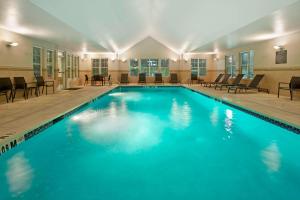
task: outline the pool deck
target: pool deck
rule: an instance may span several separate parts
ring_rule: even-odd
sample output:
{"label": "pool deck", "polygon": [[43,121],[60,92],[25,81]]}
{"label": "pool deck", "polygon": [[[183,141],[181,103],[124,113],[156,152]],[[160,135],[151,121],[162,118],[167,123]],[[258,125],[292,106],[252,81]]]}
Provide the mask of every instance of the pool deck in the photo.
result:
{"label": "pool deck", "polygon": [[[25,133],[77,107],[118,86],[116,85],[112,86],[95,87],[88,86],[78,90],[67,90],[56,92],[55,94],[43,95],[39,97],[34,97],[24,100],[21,96],[17,97],[14,103],[5,103],[4,99],[1,96],[0,111],[1,115],[0,126],[0,145],[6,144],[14,139],[17,139]],[[226,101],[258,113],[261,113],[268,116],[290,124],[299,128],[300,126],[300,101],[298,96],[294,101],[290,101],[289,97],[283,96],[278,99],[276,95],[263,93],[251,92],[239,94],[228,94],[226,90],[221,91],[210,88],[206,88],[199,85],[182,85],[185,87],[192,89],[221,100]]]}

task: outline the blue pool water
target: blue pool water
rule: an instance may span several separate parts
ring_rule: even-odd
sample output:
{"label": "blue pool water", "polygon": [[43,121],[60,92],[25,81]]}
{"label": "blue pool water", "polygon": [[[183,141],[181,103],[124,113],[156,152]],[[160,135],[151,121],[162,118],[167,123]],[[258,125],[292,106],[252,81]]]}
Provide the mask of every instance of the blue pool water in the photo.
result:
{"label": "blue pool water", "polygon": [[26,142],[0,156],[0,199],[48,200],[59,199],[109,199],[114,200],[205,199],[255,200],[299,199],[300,193],[300,136],[274,125],[186,89],[173,87],[157,88],[134,88],[118,88],[74,114],[57,123]]}

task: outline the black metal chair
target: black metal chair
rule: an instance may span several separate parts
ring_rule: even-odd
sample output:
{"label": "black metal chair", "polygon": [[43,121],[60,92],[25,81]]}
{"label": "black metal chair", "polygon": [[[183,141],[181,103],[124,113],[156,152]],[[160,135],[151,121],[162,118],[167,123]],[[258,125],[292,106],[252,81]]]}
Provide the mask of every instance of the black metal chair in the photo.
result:
{"label": "black metal chair", "polygon": [[155,84],[162,84],[163,83],[162,74],[160,73],[155,73]]}
{"label": "black metal chair", "polygon": [[300,91],[300,77],[293,76],[290,81],[289,83],[283,82],[279,82],[278,87],[278,99],[280,95],[280,90],[288,90],[290,93],[290,99],[293,100],[293,92],[298,91]]}
{"label": "black metal chair", "polygon": [[88,85],[88,83],[89,79],[87,74],[85,74],[85,79],[84,86]]}
{"label": "black metal chair", "polygon": [[92,85],[94,85],[94,86],[98,83],[96,82],[101,82],[102,87],[104,84],[104,76],[102,75],[95,75],[93,76],[92,77]]}
{"label": "black metal chair", "polygon": [[[14,90],[13,85],[10,78],[8,77],[3,77],[5,78],[0,78],[0,95],[4,95],[6,98],[7,104],[11,98],[12,102],[13,102],[13,99],[14,101],[13,90]],[[8,92],[10,92],[9,96],[8,97]]]}
{"label": "black metal chair", "polygon": [[46,96],[48,92],[48,87],[52,87],[53,92],[54,94],[54,81],[45,81],[43,77],[44,76],[37,76],[36,79],[37,83],[36,81],[37,96],[40,95],[40,87],[42,87],[42,95],[45,87],[46,87]]}
{"label": "black metal chair", "polygon": [[178,84],[179,83],[177,73],[171,73],[170,76],[170,83],[174,84]]}
{"label": "black metal chair", "polygon": [[28,95],[29,89],[31,94],[32,96],[32,92],[33,88],[35,90],[35,94],[37,94],[36,88],[37,88],[35,83],[31,82],[33,83],[28,83],[26,82],[24,77],[14,77],[14,91],[13,98],[15,98],[17,90],[19,90],[19,89],[23,90],[23,95],[25,99],[28,99]]}
{"label": "black metal chair", "polygon": [[[260,88],[259,87],[258,88],[259,84],[263,78],[264,76],[264,74],[257,74],[253,79],[248,85],[244,84],[239,84],[235,86],[229,86],[228,89],[228,93],[233,90],[234,90],[235,93],[237,93],[237,90],[245,90],[243,91],[247,92],[247,90],[258,90],[259,92]],[[269,93],[269,90],[266,89],[265,91],[268,93]]]}
{"label": "black metal chair", "polygon": [[146,84],[146,73],[139,73],[139,78],[138,83]]}
{"label": "black metal chair", "polygon": [[127,73],[123,73],[122,72],[121,77],[120,83],[123,84],[128,84],[129,82],[128,78],[128,74]]}

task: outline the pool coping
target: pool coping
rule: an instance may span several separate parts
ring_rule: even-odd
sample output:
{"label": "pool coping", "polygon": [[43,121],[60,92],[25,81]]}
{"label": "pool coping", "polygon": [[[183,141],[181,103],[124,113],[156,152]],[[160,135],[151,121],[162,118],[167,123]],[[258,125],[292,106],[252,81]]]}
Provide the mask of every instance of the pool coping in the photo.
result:
{"label": "pool coping", "polygon": [[28,130],[26,130],[7,139],[3,143],[0,143],[0,156],[11,149],[28,140],[41,132],[51,126],[66,118],[93,102],[113,91],[122,88],[138,87],[145,88],[172,87],[184,88],[186,89],[204,96],[244,112],[268,122],[280,127],[288,130],[296,134],[300,135],[300,128],[298,125],[292,124],[281,119],[276,118],[249,108],[245,107],[223,99],[192,88],[182,85],[124,85],[120,85],[113,88],[91,99],[63,112],[55,117],[51,118]]}

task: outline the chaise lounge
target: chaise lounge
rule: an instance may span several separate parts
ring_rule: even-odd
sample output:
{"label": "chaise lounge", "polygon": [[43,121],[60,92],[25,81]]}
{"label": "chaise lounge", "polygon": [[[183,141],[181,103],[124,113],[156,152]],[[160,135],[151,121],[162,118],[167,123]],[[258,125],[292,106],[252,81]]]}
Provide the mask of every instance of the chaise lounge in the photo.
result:
{"label": "chaise lounge", "polygon": [[155,84],[162,84],[163,83],[162,74],[160,73],[155,73]]}
{"label": "chaise lounge", "polygon": [[201,85],[203,85],[205,87],[211,87],[211,86],[216,84],[219,83],[222,78],[224,74],[219,74],[217,78],[216,77],[215,81],[211,82],[202,82]]}
{"label": "chaise lounge", "polygon": [[[248,85],[244,84],[240,84],[235,86],[232,86],[228,87],[228,93],[230,93],[230,91],[234,91],[236,95],[237,91],[238,90],[245,90],[243,91],[247,92],[247,90],[256,90],[260,91],[260,88],[258,87],[261,80],[263,79],[264,75],[265,74],[259,74],[257,75],[253,78],[253,79]],[[268,93],[269,93],[269,90],[264,90]]]}
{"label": "chaise lounge", "polygon": [[146,84],[146,73],[139,73],[139,78],[138,83],[142,84]]}

